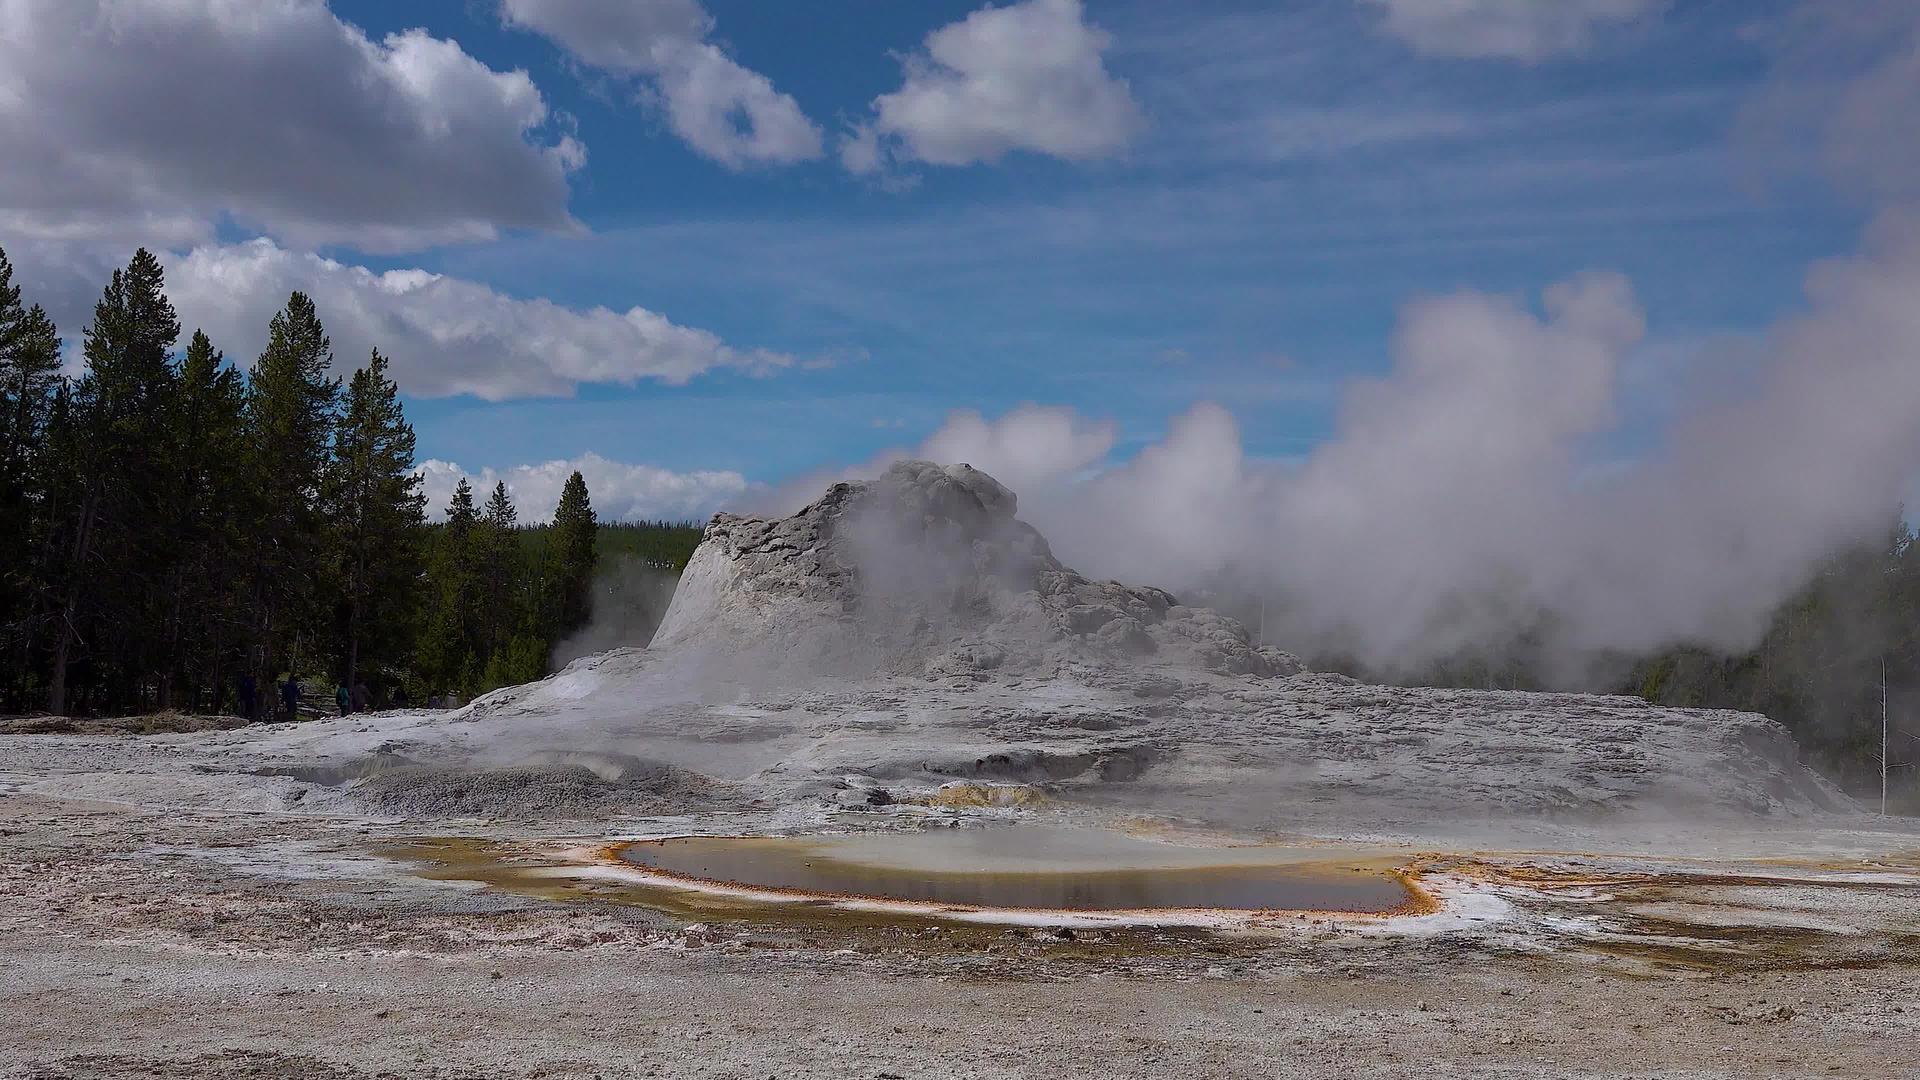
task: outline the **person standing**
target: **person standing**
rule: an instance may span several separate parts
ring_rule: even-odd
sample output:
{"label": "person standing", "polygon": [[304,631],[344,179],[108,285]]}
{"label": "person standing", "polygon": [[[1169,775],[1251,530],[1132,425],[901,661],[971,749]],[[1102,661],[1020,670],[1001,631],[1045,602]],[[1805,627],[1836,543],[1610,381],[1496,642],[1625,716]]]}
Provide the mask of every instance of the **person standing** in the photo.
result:
{"label": "person standing", "polygon": [[289,720],[297,720],[300,697],[300,688],[296,676],[293,672],[289,672],[285,681],[280,687],[283,704]]}
{"label": "person standing", "polygon": [[350,697],[346,686],[343,682],[337,684],[335,696],[338,715],[343,717],[350,712]]}

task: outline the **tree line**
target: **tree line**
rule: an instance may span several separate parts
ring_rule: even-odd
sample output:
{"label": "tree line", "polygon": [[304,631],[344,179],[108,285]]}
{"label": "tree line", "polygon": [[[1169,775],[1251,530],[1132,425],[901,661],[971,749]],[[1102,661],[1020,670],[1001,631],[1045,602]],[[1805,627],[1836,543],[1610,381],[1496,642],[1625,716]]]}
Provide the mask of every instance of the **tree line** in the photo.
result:
{"label": "tree line", "polygon": [[1877,538],[1849,546],[1823,561],[1807,583],[1776,610],[1758,645],[1739,655],[1683,645],[1635,661],[1613,688],[1662,704],[1760,712],[1786,725],[1814,763],[1856,793],[1873,794],[1879,786],[1883,709],[1887,718],[1892,805],[1905,813],[1920,813],[1920,699],[1920,540],[1905,522],[1896,520]]}
{"label": "tree line", "polygon": [[[599,530],[584,478],[570,475],[550,525],[524,529],[504,483],[480,504],[462,479],[440,525],[427,525],[411,430],[385,357],[376,350],[345,380],[334,377],[330,342],[311,298],[295,291],[269,324],[266,348],[243,373],[199,330],[179,349],[181,330],[158,259],[143,248],[107,282],[83,336],[80,374],[63,375],[62,338],[42,307],[24,303],[4,251],[0,256],[0,710],[98,714],[162,710],[267,712],[273,684],[290,678],[360,690],[375,703],[461,696],[543,675],[555,644],[581,631],[591,616]],[[688,526],[657,526],[654,547],[685,545]]]}
{"label": "tree line", "polygon": [[[1887,717],[1891,807],[1903,812],[1920,813],[1920,645],[1920,539],[1897,511],[1882,531],[1843,547],[1819,563],[1802,586],[1775,609],[1758,641],[1746,651],[1731,651],[1682,642],[1642,655],[1614,655],[1592,658],[1587,675],[1571,684],[1551,658],[1552,626],[1533,626],[1496,650],[1463,654],[1389,680],[1405,684],[1530,690],[1571,689],[1637,696],[1667,706],[1740,710],[1765,714],[1791,730],[1809,763],[1858,795],[1878,797],[1884,708]],[[1322,657],[1316,663],[1363,677],[1379,676],[1351,659]]]}

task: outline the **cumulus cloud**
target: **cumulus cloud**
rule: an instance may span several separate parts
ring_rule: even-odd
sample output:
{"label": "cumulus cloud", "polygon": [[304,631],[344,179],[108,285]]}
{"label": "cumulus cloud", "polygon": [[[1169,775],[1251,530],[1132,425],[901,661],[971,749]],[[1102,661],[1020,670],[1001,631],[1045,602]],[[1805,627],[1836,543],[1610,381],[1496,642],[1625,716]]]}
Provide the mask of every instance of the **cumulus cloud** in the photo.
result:
{"label": "cumulus cloud", "polygon": [[1013,151],[1027,151],[1080,162],[1121,153],[1145,122],[1126,82],[1108,73],[1101,57],[1111,40],[1105,32],[1085,21],[1081,0],[1027,0],[1003,7],[987,6],[927,36],[922,51],[907,57],[902,87],[873,100],[871,118],[857,125],[842,139],[841,164],[856,174],[876,173],[891,159],[953,166],[995,161]]}
{"label": "cumulus cloud", "polygon": [[0,4],[0,138],[8,163],[0,172],[0,235],[14,241],[107,241],[129,250],[137,243],[178,248],[208,240],[225,217],[296,244],[345,243],[370,251],[490,238],[506,227],[570,231],[568,175],[585,160],[582,144],[555,128],[547,103],[524,71],[495,72],[453,43],[414,29],[375,41],[332,15],[321,0],[7,0]]}
{"label": "cumulus cloud", "polygon": [[544,299],[514,299],[479,283],[411,268],[383,272],[281,248],[268,239],[233,245],[209,245],[167,260],[168,290],[185,326],[203,328],[231,357],[251,357],[263,349],[268,321],[295,289],[313,297],[340,363],[358,366],[375,346],[392,359],[396,379],[405,393],[422,396],[472,394],[488,400],[571,393],[581,383],[631,384],[646,378],[676,385],[715,368],[765,372],[791,365],[794,359],[778,352],[730,347],[710,332],[678,325],[648,309],[567,308]]}
{"label": "cumulus cloud", "polygon": [[1605,29],[1627,25],[1663,9],[1667,0],[1359,0],[1379,12],[1383,29],[1422,54],[1461,58],[1495,58],[1535,63],[1557,54],[1585,51]]}
{"label": "cumulus cloud", "polygon": [[792,163],[822,156],[822,135],[791,96],[777,91],[765,76],[739,65],[708,39],[715,22],[695,0],[501,0],[501,16],[510,25],[536,32],[555,42],[584,64],[618,75],[648,78],[662,99],[671,129],[696,151],[729,168]]}
{"label": "cumulus cloud", "polygon": [[711,514],[749,489],[745,477],[734,471],[677,472],[649,465],[620,463],[590,452],[577,458],[517,466],[503,470],[488,468],[469,470],[451,462],[433,459],[422,462],[420,472],[430,520],[444,520],[446,508],[460,479],[466,477],[480,504],[498,482],[505,482],[522,524],[549,522],[571,472],[581,472],[599,521],[673,520],[705,521]]}

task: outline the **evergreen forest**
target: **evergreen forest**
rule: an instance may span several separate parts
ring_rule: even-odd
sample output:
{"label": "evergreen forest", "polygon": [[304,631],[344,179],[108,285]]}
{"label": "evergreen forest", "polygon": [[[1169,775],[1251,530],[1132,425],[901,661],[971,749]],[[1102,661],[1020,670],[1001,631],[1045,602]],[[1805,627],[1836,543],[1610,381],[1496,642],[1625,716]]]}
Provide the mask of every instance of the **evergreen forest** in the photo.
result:
{"label": "evergreen forest", "polygon": [[[359,707],[450,702],[548,673],[560,646],[589,629],[600,596],[638,568],[668,577],[683,567],[700,535],[691,523],[600,524],[582,475],[570,476],[547,524],[526,527],[505,483],[477,493],[462,479],[439,523],[428,524],[411,429],[386,358],[376,351],[342,378],[319,311],[297,291],[269,323],[266,348],[242,368],[200,332],[185,333],[167,296],[160,260],[143,249],[109,279],[79,340],[82,357],[69,376],[59,331],[43,309],[24,300],[0,251],[0,713],[121,714],[167,710],[285,717],[290,680],[307,710]],[[622,629],[643,643],[652,623],[627,619]]]}

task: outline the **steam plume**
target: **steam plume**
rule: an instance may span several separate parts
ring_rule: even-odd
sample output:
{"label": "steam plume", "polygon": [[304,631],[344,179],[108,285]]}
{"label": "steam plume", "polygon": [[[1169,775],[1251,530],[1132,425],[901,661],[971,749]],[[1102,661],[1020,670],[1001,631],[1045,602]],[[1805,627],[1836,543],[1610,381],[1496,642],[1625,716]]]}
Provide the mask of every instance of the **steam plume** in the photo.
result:
{"label": "steam plume", "polygon": [[[1815,264],[1806,277],[1804,308],[1718,358],[1717,378],[1694,388],[1655,445],[1626,462],[1597,463],[1590,447],[1619,424],[1621,365],[1648,329],[1629,280],[1609,272],[1582,273],[1527,299],[1468,292],[1411,301],[1400,316],[1390,374],[1348,388],[1334,435],[1293,467],[1250,460],[1227,410],[1204,403],[1174,419],[1164,440],[1119,463],[1109,462],[1113,430],[1066,409],[1027,406],[993,422],[962,412],[911,454],[978,465],[1018,490],[1024,517],[1048,535],[1063,560],[1093,574],[1266,601],[1274,644],[1311,654],[1341,651],[1382,670],[1404,670],[1466,650],[1497,651],[1530,634],[1570,682],[1594,656],[1687,642],[1738,651],[1754,643],[1776,605],[1806,581],[1819,559],[1886,526],[1920,469],[1920,235],[1909,125],[1920,104],[1920,15],[1909,4],[1810,7],[1782,34],[1793,42],[1774,83],[1742,118],[1745,133],[1787,133],[1827,115],[1826,126],[1805,141],[1836,186],[1879,203],[1857,253]],[[1833,51],[1845,49],[1855,80],[1805,81]]]}

